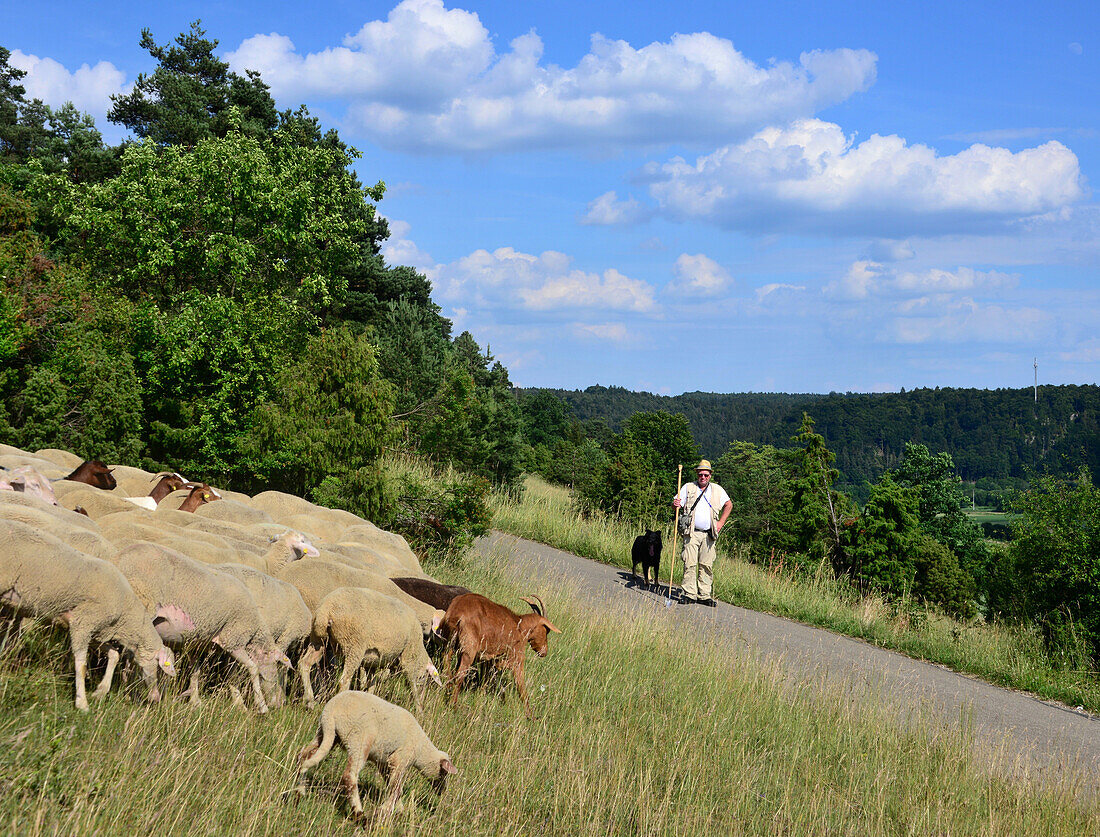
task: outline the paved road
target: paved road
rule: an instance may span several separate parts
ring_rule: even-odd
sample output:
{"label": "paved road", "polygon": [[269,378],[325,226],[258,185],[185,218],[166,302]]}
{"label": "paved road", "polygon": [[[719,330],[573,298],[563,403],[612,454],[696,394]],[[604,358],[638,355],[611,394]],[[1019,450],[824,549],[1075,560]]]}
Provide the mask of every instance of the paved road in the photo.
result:
{"label": "paved road", "polygon": [[[731,644],[765,662],[778,662],[795,682],[823,681],[858,694],[879,694],[904,717],[937,715],[947,727],[964,724],[972,728],[975,745],[987,749],[1002,771],[1050,776],[1068,770],[1082,770],[1094,788],[1100,787],[1100,720],[1086,713],[1003,688],[846,637],[777,617],[721,603],[715,608],[673,605],[672,619],[706,623],[708,635]],[[477,542],[477,549],[508,564],[523,580],[541,576],[545,585],[558,584],[588,591],[594,601],[635,618],[666,610],[666,598],[633,585],[629,572],[496,531]]]}

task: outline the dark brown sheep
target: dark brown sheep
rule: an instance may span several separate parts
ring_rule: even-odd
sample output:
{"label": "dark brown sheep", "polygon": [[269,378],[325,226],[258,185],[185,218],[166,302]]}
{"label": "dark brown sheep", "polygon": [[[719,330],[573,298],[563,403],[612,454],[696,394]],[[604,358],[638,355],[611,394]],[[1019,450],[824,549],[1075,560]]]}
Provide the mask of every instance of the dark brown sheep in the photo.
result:
{"label": "dark brown sheep", "polygon": [[389,579],[399,588],[409,595],[437,609],[446,611],[454,598],[472,592],[468,589],[460,586],[442,584],[430,579],[415,577],[398,577]]}

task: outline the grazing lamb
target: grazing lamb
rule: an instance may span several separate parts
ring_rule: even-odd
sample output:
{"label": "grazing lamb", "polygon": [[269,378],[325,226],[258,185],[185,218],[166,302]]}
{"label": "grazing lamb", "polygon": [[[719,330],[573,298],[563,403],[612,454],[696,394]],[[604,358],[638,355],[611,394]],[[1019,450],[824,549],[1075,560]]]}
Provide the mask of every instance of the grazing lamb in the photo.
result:
{"label": "grazing lamb", "polygon": [[470,589],[460,586],[442,584],[431,579],[415,577],[391,577],[391,581],[409,595],[438,609],[446,611],[453,599],[460,595],[470,593]]}
{"label": "grazing lamb", "polygon": [[[149,543],[137,543],[120,551],[114,561],[129,581],[138,597],[155,615],[154,625],[166,643],[178,645],[193,639],[225,649],[248,673],[258,710],[262,715],[268,711],[260,681],[275,682],[275,665],[279,663],[291,668],[290,660],[277,649],[268,626],[260,615],[257,603],[241,581],[168,548]],[[192,703],[199,703],[198,669],[192,675],[189,693]]]}
{"label": "grazing lamb", "polygon": [[27,616],[58,620],[68,625],[75,672],[75,707],[83,712],[89,709],[86,693],[87,652],[92,642],[109,645],[108,670],[93,696],[100,697],[109,690],[119,655],[116,645],[134,656],[148,687],[149,701],[159,700],[156,678],[158,665],[170,676],[175,676],[174,657],[154,628],[152,616],[136,595],[124,575],[113,564],[82,554],[48,533],[16,521],[0,520],[0,604],[14,612],[17,619]]}
{"label": "grazing lamb", "polygon": [[454,680],[451,702],[454,706],[469,669],[478,661],[493,660],[499,669],[512,672],[529,718],[531,714],[524,678],[525,645],[529,643],[539,657],[545,657],[548,652],[548,632],[561,633],[558,629],[544,617],[541,600],[536,597],[523,597],[535,612],[521,616],[479,594],[470,593],[456,597],[451,603],[442,622],[440,633],[449,642],[443,667],[449,672],[452,652],[457,645],[460,656],[460,664]]}
{"label": "grazing lamb", "polygon": [[289,563],[305,558],[319,558],[321,553],[304,535],[295,531],[287,531],[281,535],[270,538],[270,546],[267,552],[261,557],[268,574],[275,576]]}
{"label": "grazing lamb", "polygon": [[647,587],[651,584],[649,577],[651,568],[653,573],[653,583],[657,584],[659,577],[660,560],[662,549],[662,537],[660,532],[648,529],[643,535],[639,535],[635,540],[632,547],[632,575],[637,576],[636,568],[640,564],[643,570],[642,577],[644,583]]}
{"label": "grazing lamb", "polygon": [[[420,693],[430,677],[442,687],[438,671],[428,656],[424,646],[422,631],[416,614],[404,604],[382,593],[363,588],[341,587],[328,594],[315,609],[309,645],[299,659],[298,670],[304,687],[307,706],[313,708],[315,701],[309,671],[322,657],[329,638],[339,647],[344,659],[344,664],[339,683],[339,691],[349,690],[359,666],[378,668],[400,667],[408,681],[417,712],[421,709]],[[437,612],[438,618],[442,618],[443,612]]]}
{"label": "grazing lamb", "polygon": [[363,569],[358,569],[341,563],[319,559],[306,561],[296,561],[289,564],[278,574],[279,578],[289,582],[299,589],[308,607],[314,612],[324,597],[338,587],[360,587],[375,590],[390,596],[411,607],[416,614],[424,634],[429,634],[433,629],[433,620],[436,614],[436,609],[408,595],[383,575]]}
{"label": "grazing lamb", "polygon": [[[268,625],[276,646],[280,653],[287,655],[292,651],[303,648],[310,635],[313,621],[312,615],[297,589],[291,584],[252,567],[234,563],[218,565],[215,569],[233,576],[242,582],[253,596],[261,616]],[[265,697],[272,708],[279,708],[285,701],[285,682],[283,675],[286,670],[279,668],[277,681],[265,689]]]}
{"label": "grazing lamb", "polygon": [[437,795],[443,793],[448,775],[458,773],[448,755],[434,746],[414,717],[406,710],[369,693],[345,690],[328,701],[323,709],[314,742],[303,748],[298,755],[297,792],[306,793],[305,775],[326,757],[338,739],[348,754],[348,764],[342,778],[354,815],[360,818],[364,816],[359,790],[359,775],[367,761],[373,762],[387,782],[387,796],[380,809],[382,820],[388,819],[395,811],[409,769],[414,768],[430,781]]}

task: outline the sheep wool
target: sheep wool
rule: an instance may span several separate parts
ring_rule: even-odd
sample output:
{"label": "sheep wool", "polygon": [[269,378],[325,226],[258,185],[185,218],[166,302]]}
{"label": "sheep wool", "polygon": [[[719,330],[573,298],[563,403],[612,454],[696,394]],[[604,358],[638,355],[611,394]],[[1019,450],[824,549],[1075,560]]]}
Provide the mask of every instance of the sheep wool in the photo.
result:
{"label": "sheep wool", "polygon": [[414,768],[430,781],[437,794],[443,793],[448,775],[458,773],[448,754],[436,748],[414,717],[406,710],[369,693],[358,691],[344,691],[333,697],[323,708],[315,740],[299,752],[297,791],[305,794],[305,775],[328,755],[338,740],[348,754],[346,789],[354,814],[361,818],[363,811],[357,779],[367,760],[373,763],[388,780],[387,794],[380,811],[382,819],[388,819],[396,808],[408,771]]}
{"label": "sheep wool", "polygon": [[290,563],[278,574],[279,578],[289,582],[299,589],[308,608],[315,612],[322,599],[338,587],[360,587],[374,590],[392,597],[412,608],[418,619],[424,634],[430,633],[433,627],[433,619],[436,613],[435,609],[403,592],[387,577],[379,573],[352,567],[342,563],[320,560],[297,561]]}
{"label": "sheep wool", "polygon": [[[0,603],[14,610],[17,615],[60,620],[68,625],[75,670],[76,707],[84,712],[89,709],[86,693],[87,654],[90,643],[117,643],[136,659],[148,687],[150,701],[159,699],[156,681],[157,665],[170,675],[175,674],[173,657],[154,628],[152,615],[138,598],[123,574],[111,563],[85,555],[50,534],[17,521],[0,520]],[[94,694],[100,697],[109,690],[118,654],[113,650],[104,679]]]}
{"label": "sheep wool", "polygon": [[[118,553],[115,562],[130,582],[137,597],[155,612],[157,629],[166,642],[173,644],[195,639],[211,643],[225,649],[248,673],[260,714],[269,711],[259,681],[273,682],[276,678],[275,665],[280,662],[290,668],[290,662],[276,647],[269,628],[260,614],[255,600],[244,584],[236,578],[163,546],[143,542],[127,547]],[[191,698],[197,701],[198,689],[197,676],[193,676]]]}
{"label": "sheep wool", "polygon": [[[312,707],[315,700],[310,678],[310,668],[321,659],[327,642],[330,638],[339,648],[344,659],[344,666],[339,683],[340,691],[349,690],[360,665],[376,668],[399,667],[407,679],[417,711],[421,709],[421,692],[430,677],[442,687],[438,672],[425,650],[422,631],[416,614],[402,602],[374,590],[352,587],[340,587],[328,594],[319,604],[314,614],[309,646],[300,658],[298,666],[308,706]],[[438,619],[442,619],[444,612],[436,611]]]}
{"label": "sheep wool", "polygon": [[[305,604],[297,588],[253,567],[233,563],[219,565],[215,568],[236,578],[246,586],[256,602],[261,616],[268,625],[277,648],[281,654],[288,654],[291,650],[303,647],[308,639],[312,628],[312,614]],[[285,702],[285,682],[282,676],[284,669],[279,669],[277,683],[265,684],[265,697],[270,706],[277,708]]]}

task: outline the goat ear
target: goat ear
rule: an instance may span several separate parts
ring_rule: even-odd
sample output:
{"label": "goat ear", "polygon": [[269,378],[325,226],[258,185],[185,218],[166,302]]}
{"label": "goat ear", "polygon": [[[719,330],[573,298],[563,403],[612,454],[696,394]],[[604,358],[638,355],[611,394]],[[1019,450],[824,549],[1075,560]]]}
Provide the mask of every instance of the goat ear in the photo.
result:
{"label": "goat ear", "polygon": [[557,633],[563,633],[555,625],[548,620],[543,619],[547,628],[550,632]]}

